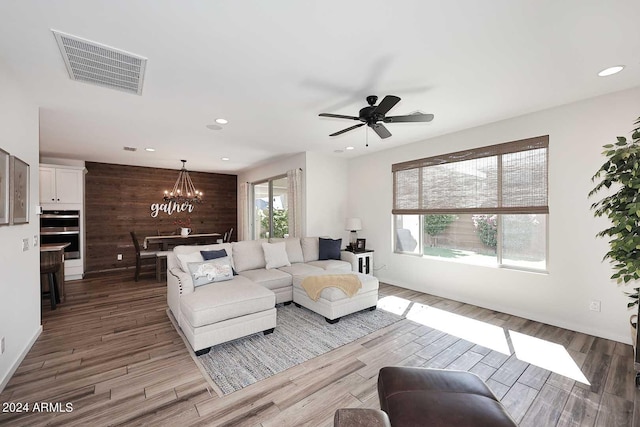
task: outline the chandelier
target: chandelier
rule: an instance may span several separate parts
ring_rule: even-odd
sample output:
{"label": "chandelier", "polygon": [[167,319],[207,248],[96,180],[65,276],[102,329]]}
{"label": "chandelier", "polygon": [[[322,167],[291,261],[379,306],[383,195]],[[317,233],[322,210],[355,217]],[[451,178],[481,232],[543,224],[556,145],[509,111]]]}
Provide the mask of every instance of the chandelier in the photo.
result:
{"label": "chandelier", "polygon": [[185,166],[187,160],[180,160],[183,164],[175,184],[172,191],[164,190],[164,201],[172,201],[178,203],[182,203],[186,202],[191,203],[201,203],[203,194],[201,191],[196,190],[194,185]]}

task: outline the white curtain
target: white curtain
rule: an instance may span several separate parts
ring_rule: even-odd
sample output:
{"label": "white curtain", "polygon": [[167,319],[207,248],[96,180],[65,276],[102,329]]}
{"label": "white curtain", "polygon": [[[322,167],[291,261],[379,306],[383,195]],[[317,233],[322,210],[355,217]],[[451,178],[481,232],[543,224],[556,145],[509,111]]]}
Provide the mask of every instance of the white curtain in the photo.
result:
{"label": "white curtain", "polygon": [[249,188],[249,184],[246,182],[242,182],[240,185],[238,199],[239,197],[238,224],[238,241],[247,240],[249,239],[249,213],[248,208],[249,202],[248,198]]}
{"label": "white curtain", "polygon": [[302,174],[301,169],[297,168],[292,170],[287,171],[288,193],[288,225],[289,235],[292,237],[302,237],[302,183],[301,185]]}

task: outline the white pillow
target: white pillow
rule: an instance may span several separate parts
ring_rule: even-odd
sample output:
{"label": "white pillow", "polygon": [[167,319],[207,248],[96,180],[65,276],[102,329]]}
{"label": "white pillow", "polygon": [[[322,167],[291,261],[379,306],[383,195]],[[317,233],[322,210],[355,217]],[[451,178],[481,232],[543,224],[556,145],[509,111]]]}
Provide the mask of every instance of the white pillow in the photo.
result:
{"label": "white pillow", "polygon": [[287,238],[274,238],[270,239],[270,242],[273,243],[285,242],[287,255],[290,263],[300,263],[304,262],[304,256],[302,250],[300,238],[295,237],[291,237]]}
{"label": "white pillow", "polygon": [[266,269],[273,269],[286,266],[290,266],[291,264],[289,261],[286,250],[286,242],[281,242],[279,243],[262,243],[263,250],[266,263]]}
{"label": "white pillow", "polygon": [[199,251],[196,251],[191,253],[179,254],[176,255],[180,264],[182,270],[187,273],[191,273],[188,266],[188,263],[196,262],[200,262],[205,261]]}
{"label": "white pillow", "polygon": [[194,287],[196,287],[215,282],[230,280],[233,278],[233,271],[230,263],[229,256],[201,262],[192,262],[188,263],[188,268],[193,280]]}

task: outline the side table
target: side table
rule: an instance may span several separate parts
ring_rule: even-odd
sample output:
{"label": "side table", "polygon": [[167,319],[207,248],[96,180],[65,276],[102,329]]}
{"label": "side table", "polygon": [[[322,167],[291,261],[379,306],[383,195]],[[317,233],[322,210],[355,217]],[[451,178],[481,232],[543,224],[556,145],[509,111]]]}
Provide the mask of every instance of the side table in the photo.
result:
{"label": "side table", "polygon": [[373,275],[373,250],[366,249],[362,251],[355,252],[347,250],[341,250],[341,260],[349,262],[352,264],[352,270],[364,274]]}

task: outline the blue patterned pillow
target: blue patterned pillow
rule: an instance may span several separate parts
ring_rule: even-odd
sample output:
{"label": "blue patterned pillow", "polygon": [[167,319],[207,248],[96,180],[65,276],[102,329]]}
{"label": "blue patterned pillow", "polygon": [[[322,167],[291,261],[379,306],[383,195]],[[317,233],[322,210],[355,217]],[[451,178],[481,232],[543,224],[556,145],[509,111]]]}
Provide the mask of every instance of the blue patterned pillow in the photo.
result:
{"label": "blue patterned pillow", "polygon": [[201,286],[206,284],[230,280],[233,278],[233,273],[228,256],[207,261],[188,263],[188,267],[195,287]]}
{"label": "blue patterned pillow", "polygon": [[[216,259],[228,256],[228,255],[225,249],[224,249],[219,250],[201,251],[200,252],[204,260],[209,260]],[[232,272],[234,276],[238,275],[238,273],[232,267]]]}

